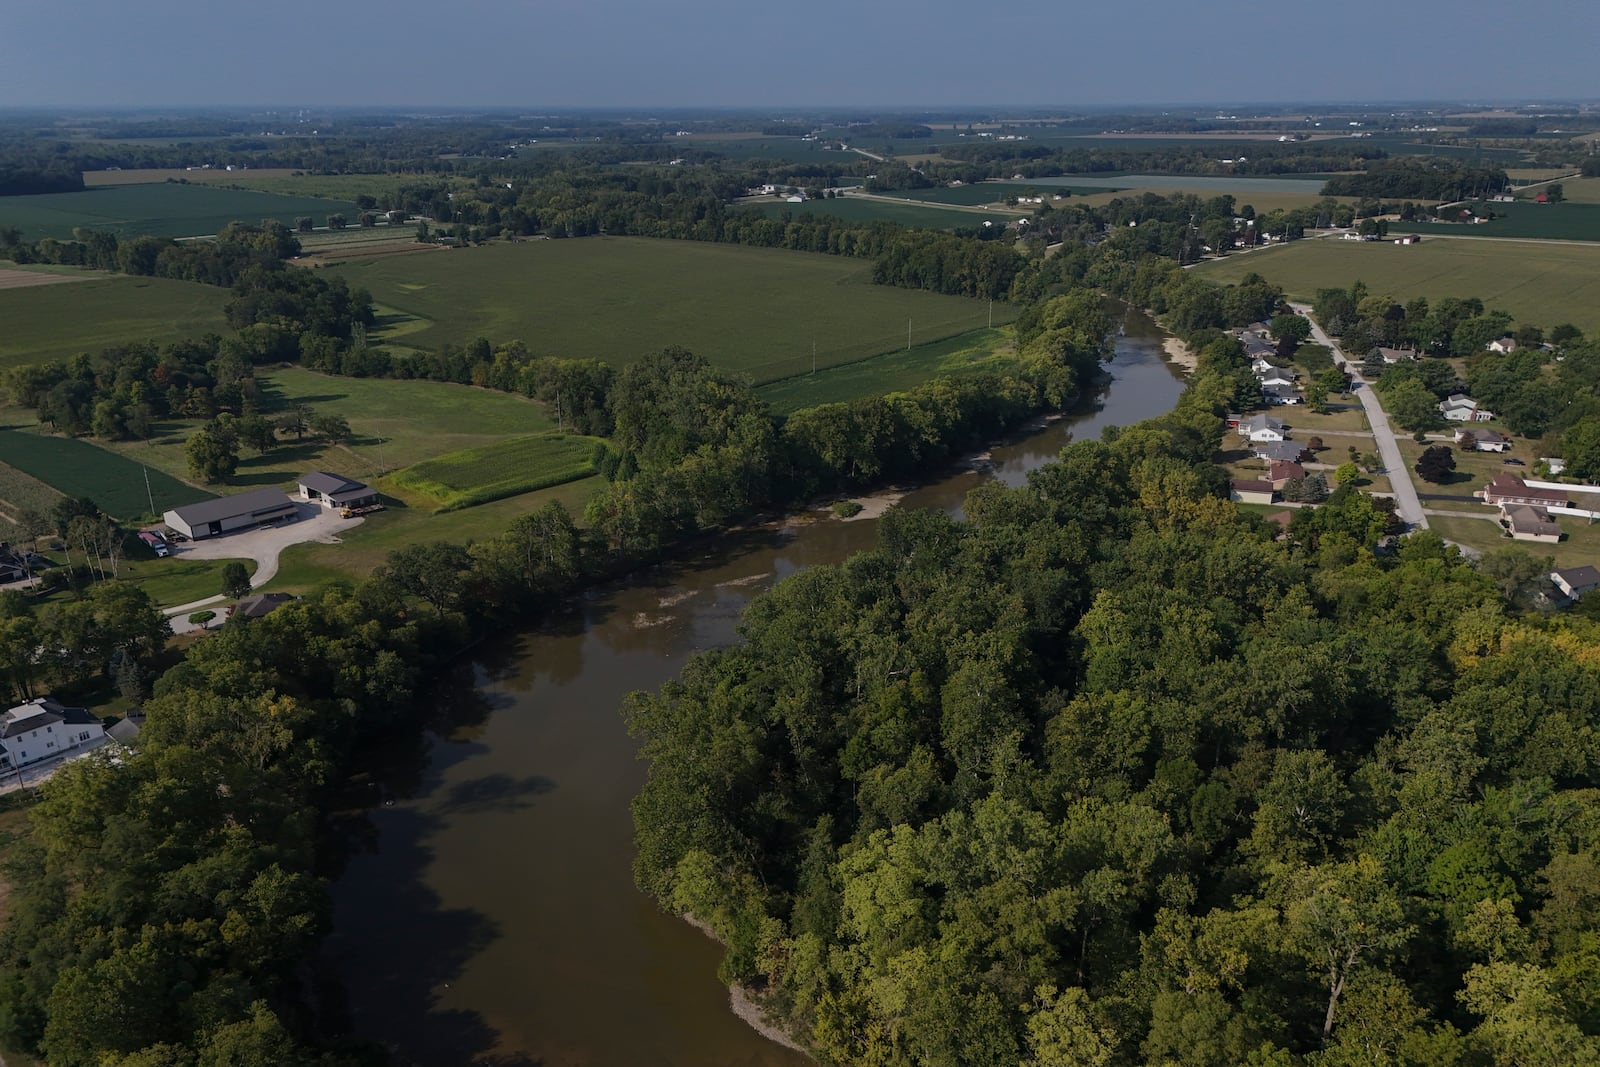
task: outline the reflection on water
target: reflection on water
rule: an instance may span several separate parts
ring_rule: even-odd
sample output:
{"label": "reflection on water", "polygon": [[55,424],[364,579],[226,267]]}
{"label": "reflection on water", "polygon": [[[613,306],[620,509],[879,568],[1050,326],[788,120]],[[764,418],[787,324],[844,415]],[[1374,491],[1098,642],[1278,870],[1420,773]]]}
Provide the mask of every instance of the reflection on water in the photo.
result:
{"label": "reflection on water", "polygon": [[[628,692],[660,686],[697,650],[731,644],[740,612],[752,596],[800,569],[839,561],[873,543],[876,523],[812,517],[730,535],[697,557],[654,569],[624,585],[597,590],[550,624],[482,651],[443,687],[434,730],[391,753],[369,780],[353,783],[352,816],[337,828],[352,855],[336,886],[336,934],[329,944],[351,1032],[384,1040],[400,1064],[441,1067],[465,1064],[726,1067],[783,1067],[808,1061],[763,1039],[729,1012],[727,992],[714,976],[721,949],[688,925],[661,912],[632,886],[630,802],[645,774],[617,711]],[[987,476],[1016,484],[1070,440],[1169,411],[1182,385],[1162,356],[1155,324],[1131,314],[1095,410],[996,447],[984,469],[962,471],[908,494],[903,506],[958,510],[967,492]]]}

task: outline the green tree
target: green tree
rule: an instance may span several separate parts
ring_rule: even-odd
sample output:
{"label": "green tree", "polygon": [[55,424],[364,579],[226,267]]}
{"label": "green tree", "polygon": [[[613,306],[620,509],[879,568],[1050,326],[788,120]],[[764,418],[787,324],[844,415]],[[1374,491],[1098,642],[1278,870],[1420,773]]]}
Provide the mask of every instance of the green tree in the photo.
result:
{"label": "green tree", "polygon": [[230,480],[237,469],[238,457],[234,441],[228,436],[207,427],[203,427],[192,433],[185,446],[185,452],[190,474],[197,479],[210,484],[224,483]]}
{"label": "green tree", "polygon": [[224,596],[236,599],[248,594],[251,587],[249,573],[244,563],[237,561],[228,561],[222,570],[221,589]]}
{"label": "green tree", "polygon": [[344,416],[333,413],[319,413],[310,419],[310,429],[332,444],[342,444],[350,438],[351,430]]}

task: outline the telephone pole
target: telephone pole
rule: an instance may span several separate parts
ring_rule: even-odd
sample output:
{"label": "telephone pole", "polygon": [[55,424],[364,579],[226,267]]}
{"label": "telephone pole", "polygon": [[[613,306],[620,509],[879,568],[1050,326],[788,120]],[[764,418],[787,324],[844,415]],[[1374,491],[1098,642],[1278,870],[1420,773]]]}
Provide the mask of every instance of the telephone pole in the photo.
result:
{"label": "telephone pole", "polygon": [[153,501],[153,496],[148,477],[148,470],[146,466],[141,465],[147,490],[147,498],[149,502],[150,510],[150,514],[153,516],[159,515],[155,508]]}
{"label": "telephone pole", "polygon": [[912,346],[912,321],[909,317],[908,320],[907,349],[908,353]]}

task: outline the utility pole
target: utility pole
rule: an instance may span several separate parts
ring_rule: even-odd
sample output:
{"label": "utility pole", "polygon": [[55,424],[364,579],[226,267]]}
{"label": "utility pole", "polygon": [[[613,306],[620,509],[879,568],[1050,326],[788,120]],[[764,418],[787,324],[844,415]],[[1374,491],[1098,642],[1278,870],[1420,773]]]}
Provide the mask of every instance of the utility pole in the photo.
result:
{"label": "utility pole", "polygon": [[988,328],[992,329],[993,321],[993,299],[989,300],[988,319]]}
{"label": "utility pole", "polygon": [[908,320],[907,349],[908,353],[912,346],[912,321],[909,317]]}
{"label": "utility pole", "polygon": [[814,375],[816,371],[816,343],[813,339],[812,346],[811,373]]}
{"label": "utility pole", "polygon": [[142,465],[142,469],[147,490],[147,498],[149,502],[150,512],[153,516],[160,514],[156,511],[153,501],[153,496],[148,477],[148,468]]}

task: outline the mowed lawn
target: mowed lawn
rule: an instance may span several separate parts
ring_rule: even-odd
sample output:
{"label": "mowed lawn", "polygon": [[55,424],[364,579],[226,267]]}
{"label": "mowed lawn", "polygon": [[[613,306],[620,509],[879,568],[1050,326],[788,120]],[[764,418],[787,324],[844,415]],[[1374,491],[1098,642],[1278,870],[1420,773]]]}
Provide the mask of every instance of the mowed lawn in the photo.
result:
{"label": "mowed lawn", "polygon": [[[488,245],[433,254],[352,260],[324,268],[370,290],[390,321],[375,339],[425,349],[483,336],[498,344],[519,338],[537,353],[599,358],[620,366],[672,344],[686,347],[721,367],[763,382],[810,370],[814,350],[818,368],[853,361],[907,346],[927,343],[987,325],[990,310],[987,302],[871,284],[871,264],[858,259],[741,246],[631,238],[587,238]],[[998,302],[992,310],[996,326],[1014,320],[1017,310]]]}
{"label": "mowed lawn", "polygon": [[0,197],[0,226],[16,226],[29,241],[47,237],[70,240],[74,227],[84,227],[111,232],[123,237],[145,235],[181,237],[213,235],[235,220],[255,224],[272,217],[293,227],[298,216],[312,216],[320,226],[328,214],[342,213],[354,224],[358,211],[352,202],[311,197],[165,182],[157,184],[105,186],[79,192]]}
{"label": "mowed lawn", "polygon": [[[368,481],[394,470],[444,454],[554,429],[554,423],[535,402],[513,395],[449,383],[336,377],[288,366],[260,374],[260,409],[270,418],[303,403],[315,414],[339,414],[347,419],[353,435],[345,444],[330,445],[311,435],[300,441],[281,437],[277,448],[263,456],[243,447],[240,463],[231,484],[207,487],[222,495],[269,486],[291,486],[298,476],[310,470],[324,470]],[[189,478],[184,444],[201,422],[189,420],[160,423],[149,441],[97,442],[84,446],[122,456],[183,481]],[[27,414],[13,408],[3,413],[16,422]]]}
{"label": "mowed lawn", "polygon": [[169,342],[229,331],[221,310],[229,295],[225,288],[165,279],[86,273],[71,283],[0,289],[0,368],[58,359],[134,341]]}
{"label": "mowed lawn", "polygon": [[1210,280],[1225,284],[1236,283],[1249,273],[1257,273],[1285,289],[1292,298],[1311,301],[1319,288],[1347,287],[1359,279],[1372,291],[1404,301],[1419,297],[1478,297],[1490,308],[1504,310],[1520,321],[1547,327],[1569,321],[1589,333],[1600,328],[1600,248],[1569,244],[1429,238],[1417,245],[1313,239],[1206,263],[1194,269]]}

